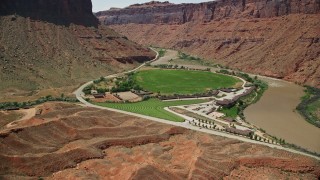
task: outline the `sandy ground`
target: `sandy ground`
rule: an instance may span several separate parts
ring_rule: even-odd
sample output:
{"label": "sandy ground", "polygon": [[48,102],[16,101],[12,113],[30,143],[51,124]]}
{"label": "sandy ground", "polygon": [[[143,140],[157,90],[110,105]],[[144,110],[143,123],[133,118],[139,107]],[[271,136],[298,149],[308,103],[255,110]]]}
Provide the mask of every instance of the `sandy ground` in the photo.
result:
{"label": "sandy ground", "polygon": [[36,112],[36,108],[32,108],[28,109],[25,109],[16,111],[19,113],[23,113],[25,115],[20,119],[16,120],[6,125],[7,128],[10,128],[17,125],[18,123],[23,121],[28,120],[34,117]]}
{"label": "sandy ground", "polygon": [[178,56],[178,52],[173,50],[168,50],[170,49],[166,50],[165,56],[161,57],[156,61],[152,62],[151,65],[167,64],[169,64],[169,60],[174,59],[176,59]]}
{"label": "sandy ground", "polygon": [[65,96],[72,97],[74,96],[71,92],[75,90],[78,87],[76,86],[67,86],[65,87],[59,88],[55,88],[45,89],[34,91],[23,91],[14,89],[8,90],[0,95],[0,102],[22,102],[33,101],[39,99],[40,97],[44,97],[48,95],[51,95],[55,97],[60,97],[63,93]]}
{"label": "sandy ground", "polygon": [[109,93],[106,93],[105,98],[93,98],[92,101],[95,102],[103,102],[110,101],[114,102],[118,102],[122,101],[113,95]]}
{"label": "sandy ground", "polygon": [[[162,57],[155,61],[150,64],[155,65],[164,64],[175,65],[184,66],[195,69],[206,69],[209,67],[207,66],[201,65],[196,62],[188,61],[179,59],[179,55],[178,51],[167,49],[164,57]],[[217,70],[216,68],[210,67],[213,70]]]}
{"label": "sandy ground", "polygon": [[117,93],[120,97],[122,99],[125,101],[130,101],[134,102],[142,100],[141,99],[139,96],[131,92],[119,92],[121,93]]}

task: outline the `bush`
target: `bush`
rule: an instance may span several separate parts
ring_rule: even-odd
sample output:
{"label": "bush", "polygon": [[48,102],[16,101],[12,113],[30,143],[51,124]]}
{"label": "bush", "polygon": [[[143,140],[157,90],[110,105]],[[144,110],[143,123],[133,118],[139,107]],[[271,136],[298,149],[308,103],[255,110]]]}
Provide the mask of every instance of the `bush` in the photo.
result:
{"label": "bush", "polygon": [[142,90],[142,88],[138,85],[136,83],[133,78],[134,73],[129,73],[128,75],[127,73],[127,78],[122,80],[118,80],[114,83],[116,83],[116,86],[111,88],[110,92],[114,93],[117,92],[121,92],[130,91],[132,89],[138,90]]}
{"label": "bush", "polygon": [[105,77],[101,77],[97,80],[92,81],[95,83],[93,84],[97,84],[106,80]]}
{"label": "bush", "polygon": [[49,95],[45,97],[42,97],[34,101],[22,102],[8,102],[0,103],[0,109],[13,108],[24,108],[30,106],[38,105],[49,101],[56,101],[73,102],[78,102],[78,100],[74,98],[66,97],[63,98],[59,97],[54,97],[50,95]]}
{"label": "bush", "polygon": [[91,90],[95,87],[93,86],[95,85],[91,84],[87,86],[83,89],[83,91],[85,94],[86,95],[91,94]]}
{"label": "bush", "polygon": [[163,57],[165,55],[166,51],[165,49],[161,49],[157,52],[159,53],[159,57]]}
{"label": "bush", "polygon": [[222,70],[216,72],[223,74],[227,74],[230,75],[231,74],[228,70],[220,69]]}
{"label": "bush", "polygon": [[198,61],[202,59],[200,58],[191,56],[181,52],[179,52],[179,58],[182,59],[187,60]]}
{"label": "bush", "polygon": [[142,99],[143,101],[151,99],[150,98],[150,96],[146,95],[142,97],[144,98]]}
{"label": "bush", "polygon": [[102,93],[109,92],[109,89],[103,88],[98,88],[97,91],[98,93]]}

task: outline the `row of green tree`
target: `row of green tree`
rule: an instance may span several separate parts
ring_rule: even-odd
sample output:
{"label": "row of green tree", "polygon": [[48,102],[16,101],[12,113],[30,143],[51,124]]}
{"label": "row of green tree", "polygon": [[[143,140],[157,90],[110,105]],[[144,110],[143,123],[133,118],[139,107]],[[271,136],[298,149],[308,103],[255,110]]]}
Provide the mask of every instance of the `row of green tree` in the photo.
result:
{"label": "row of green tree", "polygon": [[[191,69],[184,66],[180,66],[180,67],[176,64],[177,65],[167,64],[157,64],[159,65],[155,65],[153,66],[157,68],[168,69],[183,69],[194,70],[198,70],[196,69]],[[209,68],[207,68],[203,70],[201,71],[211,71],[211,69]]]}
{"label": "row of green tree", "polygon": [[54,97],[50,95],[43,97],[40,98],[34,101],[22,102],[8,102],[0,103],[0,109],[4,110],[5,109],[12,109],[17,108],[17,109],[21,108],[25,108],[30,107],[44,103],[50,101],[55,101],[72,102],[77,102],[79,101],[75,98],[71,97],[65,97],[62,93],[60,97]]}
{"label": "row of green tree", "polygon": [[85,95],[87,95],[91,94],[91,90],[95,90],[99,93],[103,93],[111,91],[107,88],[100,88],[102,87],[96,88],[94,84],[91,84],[87,86],[83,89],[83,93],[84,91]]}
{"label": "row of green tree", "polygon": [[131,89],[138,90],[142,90],[142,88],[138,85],[134,79],[134,73],[129,73],[128,75],[127,73],[127,78],[117,80],[115,83],[116,85],[110,89],[110,92],[114,93],[117,92],[123,92],[133,90]]}

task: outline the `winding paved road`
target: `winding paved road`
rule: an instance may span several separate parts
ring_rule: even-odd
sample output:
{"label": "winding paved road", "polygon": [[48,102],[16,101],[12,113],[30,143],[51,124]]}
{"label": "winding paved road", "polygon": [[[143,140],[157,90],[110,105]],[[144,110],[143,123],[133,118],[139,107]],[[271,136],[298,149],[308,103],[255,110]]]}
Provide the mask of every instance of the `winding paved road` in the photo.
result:
{"label": "winding paved road", "polygon": [[[197,127],[190,125],[186,122],[180,123],[182,122],[175,122],[163,119],[148,116],[130,112],[99,106],[92,104],[88,102],[84,99],[84,93],[82,92],[85,87],[93,83],[93,81],[91,81],[84,84],[77,89],[74,93],[75,94],[77,99],[81,102],[88,107],[91,107],[99,109],[107,110],[134,116],[154,121],[161,123],[177,126],[197,131],[224,137],[235,139],[246,142],[263,145],[273,148],[284,150],[294,153],[303,155],[311,157],[320,160],[320,157],[315,156],[288,148],[283,147],[278,145],[266,143],[249,139],[244,137],[234,135],[212,130]],[[143,64],[136,68],[132,70],[125,72],[112,75],[106,76],[106,78],[113,78],[127,73],[134,72],[138,70],[142,67],[147,63],[143,63]],[[191,118],[184,115],[182,115],[171,110],[167,108],[166,110],[167,110],[177,115],[186,119]],[[148,62],[152,62],[157,60],[159,56],[158,52],[152,48],[149,48],[157,53],[157,54],[155,58]]]}

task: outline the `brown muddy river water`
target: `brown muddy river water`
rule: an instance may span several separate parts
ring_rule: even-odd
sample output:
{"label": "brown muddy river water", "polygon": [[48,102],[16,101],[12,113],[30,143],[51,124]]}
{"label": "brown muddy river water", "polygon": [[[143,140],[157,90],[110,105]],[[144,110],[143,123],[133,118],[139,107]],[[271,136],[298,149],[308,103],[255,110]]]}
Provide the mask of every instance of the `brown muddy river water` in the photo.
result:
{"label": "brown muddy river water", "polygon": [[261,99],[257,103],[250,106],[246,109],[244,113],[247,121],[267,131],[267,133],[286,140],[286,142],[292,143],[305,148],[311,151],[314,151],[320,153],[320,129],[308,123],[304,119],[299,113],[295,111],[295,107],[300,103],[300,97],[304,95],[303,88],[292,83],[287,82],[283,81],[266,78],[260,78],[269,83],[269,89],[265,93]]}

